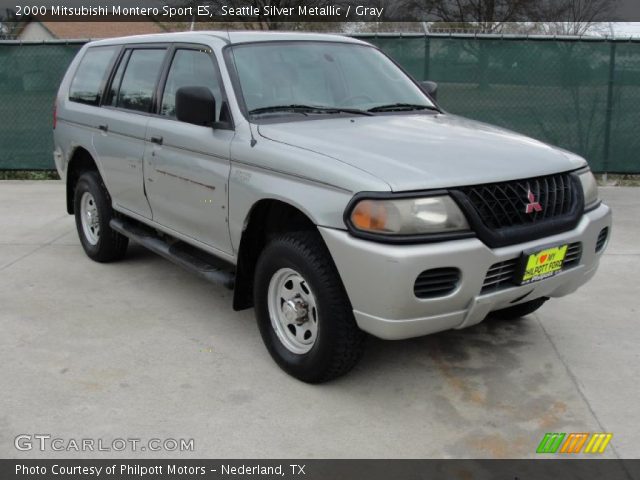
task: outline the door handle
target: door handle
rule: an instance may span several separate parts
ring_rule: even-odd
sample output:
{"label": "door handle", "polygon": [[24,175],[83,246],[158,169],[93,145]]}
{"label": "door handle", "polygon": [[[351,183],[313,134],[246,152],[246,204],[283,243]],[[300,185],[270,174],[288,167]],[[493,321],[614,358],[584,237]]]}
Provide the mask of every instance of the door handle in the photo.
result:
{"label": "door handle", "polygon": [[151,142],[160,145],[162,145],[163,141],[163,137],[161,136],[152,136],[150,139]]}
{"label": "door handle", "polygon": [[104,124],[100,124],[102,125],[98,125],[98,129],[104,132],[107,132],[108,130],[108,125]]}

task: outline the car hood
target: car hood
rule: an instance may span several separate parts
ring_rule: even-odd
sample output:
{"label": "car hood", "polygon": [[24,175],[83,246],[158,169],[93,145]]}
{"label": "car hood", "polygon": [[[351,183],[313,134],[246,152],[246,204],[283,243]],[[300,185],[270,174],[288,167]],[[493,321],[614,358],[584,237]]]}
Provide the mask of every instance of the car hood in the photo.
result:
{"label": "car hood", "polygon": [[578,156],[522,135],[483,123],[448,114],[424,114],[381,115],[368,117],[343,117],[259,125],[258,130],[261,136],[274,141],[323,154],[363,170],[387,182],[393,191],[405,191],[479,184],[545,175],[578,168],[586,164],[585,160]]}

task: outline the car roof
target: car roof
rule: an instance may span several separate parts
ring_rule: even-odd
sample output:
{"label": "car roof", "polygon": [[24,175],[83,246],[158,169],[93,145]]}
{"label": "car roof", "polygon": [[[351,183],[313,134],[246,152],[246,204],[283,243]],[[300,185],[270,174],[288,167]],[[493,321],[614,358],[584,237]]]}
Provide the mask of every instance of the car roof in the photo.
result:
{"label": "car roof", "polygon": [[165,42],[208,43],[213,39],[226,44],[235,44],[253,42],[284,41],[322,41],[350,43],[367,45],[367,43],[360,40],[345,36],[333,34],[289,32],[283,31],[279,32],[265,31],[191,31],[129,36],[112,38],[91,42],[91,46],[139,43],[161,43]]}

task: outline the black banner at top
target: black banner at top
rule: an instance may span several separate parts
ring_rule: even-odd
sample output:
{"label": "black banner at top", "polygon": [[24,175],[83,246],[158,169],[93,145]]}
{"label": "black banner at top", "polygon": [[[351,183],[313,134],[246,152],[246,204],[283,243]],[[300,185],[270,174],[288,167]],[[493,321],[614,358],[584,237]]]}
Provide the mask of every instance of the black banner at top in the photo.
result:
{"label": "black banner at top", "polygon": [[113,2],[97,0],[0,0],[0,21],[25,21],[35,18],[46,21],[138,21],[151,19],[163,22],[398,22],[412,22],[421,21],[454,23],[462,26],[479,25],[486,31],[491,29],[491,25],[509,22],[584,22],[640,21],[640,1],[636,0],[394,0],[117,0]]}

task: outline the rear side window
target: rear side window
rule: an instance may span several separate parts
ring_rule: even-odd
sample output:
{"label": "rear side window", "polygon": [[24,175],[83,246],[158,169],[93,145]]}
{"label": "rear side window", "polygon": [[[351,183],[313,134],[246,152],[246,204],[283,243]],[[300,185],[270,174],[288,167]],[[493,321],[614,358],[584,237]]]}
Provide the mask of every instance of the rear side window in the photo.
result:
{"label": "rear side window", "polygon": [[175,96],[178,89],[182,87],[194,86],[207,87],[213,95],[216,101],[216,118],[219,118],[220,109],[222,104],[222,94],[217,72],[212,59],[208,51],[188,49],[177,49],[173,59],[166,82],[163,95],[160,114],[171,117],[175,117]]}
{"label": "rear side window", "polygon": [[92,105],[99,105],[107,70],[120,47],[116,46],[106,46],[104,47],[92,47],[87,50],[78,67],[71,83],[69,94],[69,99],[72,101]]}
{"label": "rear side window", "polygon": [[138,49],[131,52],[121,81],[116,103],[115,107],[144,112],[150,112],[152,108],[153,95],[165,54],[165,49]]}

